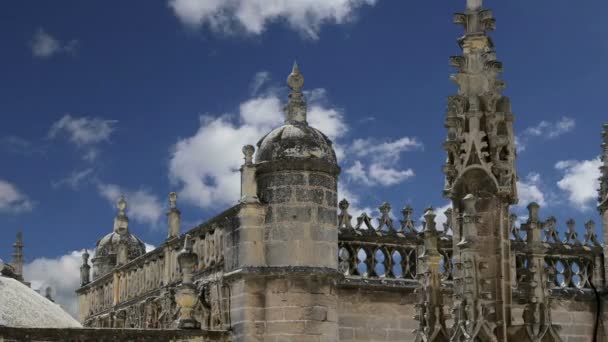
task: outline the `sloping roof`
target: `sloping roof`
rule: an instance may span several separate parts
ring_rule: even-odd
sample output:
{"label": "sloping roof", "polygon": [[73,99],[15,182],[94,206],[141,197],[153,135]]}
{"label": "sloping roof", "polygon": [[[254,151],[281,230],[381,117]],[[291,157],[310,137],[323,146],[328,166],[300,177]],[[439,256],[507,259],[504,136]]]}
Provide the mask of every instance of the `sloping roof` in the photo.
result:
{"label": "sloping roof", "polygon": [[80,328],[82,325],[58,305],[52,302],[27,286],[16,280],[11,278],[0,276],[0,326],[15,327],[42,328]]}

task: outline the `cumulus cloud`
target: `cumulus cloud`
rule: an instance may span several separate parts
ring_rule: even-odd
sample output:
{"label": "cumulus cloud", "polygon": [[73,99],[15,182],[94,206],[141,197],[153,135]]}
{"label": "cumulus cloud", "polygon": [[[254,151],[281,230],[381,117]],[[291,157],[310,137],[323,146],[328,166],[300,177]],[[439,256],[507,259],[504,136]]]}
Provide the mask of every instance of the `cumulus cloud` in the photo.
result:
{"label": "cumulus cloud", "polygon": [[345,171],[351,180],[363,183],[367,185],[374,185],[379,184],[385,186],[389,186],[397,184],[415,176],[413,169],[399,170],[390,167],[386,167],[379,163],[372,163],[367,169],[361,161],[357,160],[348,168]]}
{"label": "cumulus cloud", "polygon": [[29,199],[27,195],[20,190],[13,184],[9,182],[4,180],[0,180],[0,212],[11,213],[17,213],[28,212],[33,209],[34,203]]}
{"label": "cumulus cloud", "polygon": [[100,183],[98,186],[98,190],[101,196],[103,197],[113,206],[115,205],[120,196],[124,195],[127,202],[127,214],[129,218],[143,224],[149,224],[154,228],[158,226],[163,213],[163,208],[158,197],[151,193],[147,190],[143,189],[133,191],[133,190],[126,189],[114,184],[106,184]]}
{"label": "cumulus cloud", "polygon": [[366,5],[373,6],[378,0],[300,0],[296,1],[290,0],[170,0],[168,4],[170,8],[182,23],[196,29],[205,26],[216,32],[227,34],[234,34],[240,32],[253,35],[258,35],[263,33],[269,23],[276,22],[284,23],[307,38],[318,39],[321,26],[326,23],[342,24],[353,20],[357,9]]}
{"label": "cumulus cloud", "polygon": [[407,137],[403,137],[392,141],[380,141],[374,138],[356,139],[352,145],[351,150],[357,157],[369,156],[378,161],[393,162],[398,160],[402,152],[410,151],[423,148],[423,144],[419,142],[416,138]]}
{"label": "cumulus cloud", "polygon": [[95,160],[99,152],[98,145],[103,142],[109,142],[112,133],[115,131],[117,121],[104,119],[95,117],[74,117],[68,114],[53,124],[49,130],[48,137],[52,139],[62,136],[66,137],[71,143],[85,151],[83,158],[90,161]]}
{"label": "cumulus cloud", "polygon": [[558,187],[567,193],[569,202],[576,208],[583,211],[591,209],[593,203],[597,197],[597,190],[599,187],[599,179],[601,174],[599,168],[602,164],[599,157],[591,160],[584,160],[580,161],[574,160],[561,161],[556,164],[555,168],[563,173],[562,178],[557,183]]}
{"label": "cumulus cloud", "polygon": [[[389,186],[397,184],[415,176],[414,171],[410,168],[402,170],[397,169],[396,165],[400,159],[400,155],[404,152],[423,148],[422,143],[418,142],[416,138],[407,137],[403,137],[392,141],[382,141],[372,138],[361,138],[354,140],[348,149],[348,154],[357,158],[345,171],[351,181],[360,182],[367,185],[376,185]],[[358,158],[366,158],[366,162],[362,161]]]}
{"label": "cumulus cloud", "polygon": [[521,152],[525,150],[529,141],[534,138],[554,139],[567,133],[572,131],[575,127],[576,123],[574,119],[565,116],[554,122],[542,120],[539,124],[526,128],[520,136],[516,137],[515,141],[517,149]]}
{"label": "cumulus cloud", "polygon": [[[201,117],[198,130],[193,136],[181,139],[172,147],[169,165],[169,177],[172,183],[181,186],[180,195],[185,201],[203,208],[233,204],[237,201],[240,191],[240,177],[238,172],[243,160],[241,149],[245,144],[255,144],[261,137],[272,129],[281,125],[284,120],[282,109],[283,101],[276,92],[272,91],[249,99],[240,104],[238,114],[225,114],[217,116],[206,115]],[[309,106],[308,119],[310,125],[319,129],[332,139],[339,139],[348,129],[340,110],[326,107],[325,91],[320,88],[307,94]]]}
{"label": "cumulus cloud", "polygon": [[78,313],[78,305],[75,290],[80,286],[80,267],[82,263],[82,256],[84,250],[74,251],[57,258],[38,258],[24,265],[24,278],[32,284],[32,288],[38,290],[43,294],[46,287],[51,287],[54,300],[64,308],[64,309],[76,318]]}
{"label": "cumulus cloud", "polygon": [[78,40],[71,40],[67,42],[62,42],[48,33],[41,27],[34,35],[29,45],[30,45],[31,51],[34,57],[43,59],[48,58],[60,53],[70,53],[74,52],[78,44]]}
{"label": "cumulus cloud", "polygon": [[541,184],[542,182],[540,174],[532,172],[528,174],[525,179],[517,182],[518,193],[519,197],[519,202],[518,206],[521,208],[527,207],[529,203],[535,202],[542,206],[546,205],[545,195],[541,189]]}

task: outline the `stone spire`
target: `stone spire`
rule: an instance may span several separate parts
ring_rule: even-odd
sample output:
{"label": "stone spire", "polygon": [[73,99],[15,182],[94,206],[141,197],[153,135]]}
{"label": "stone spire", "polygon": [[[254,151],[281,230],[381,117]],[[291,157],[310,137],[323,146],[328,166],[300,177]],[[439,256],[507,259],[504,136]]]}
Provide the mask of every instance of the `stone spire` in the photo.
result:
{"label": "stone spire", "polygon": [[450,197],[460,184],[463,174],[474,168],[486,174],[501,195],[510,204],[517,203],[515,158],[516,152],[515,147],[510,100],[501,94],[506,84],[497,77],[502,71],[502,63],[497,60],[493,42],[486,32],[494,30],[495,22],[490,11],[482,8],[479,0],[468,0],[466,13],[456,13],[453,20],[464,27],[465,33],[458,41],[463,53],[450,58],[450,64],[458,70],[451,78],[458,85],[458,95],[450,96],[448,100],[447,116],[445,125],[448,129],[448,138],[443,148],[448,152],[448,160],[444,167],[446,178],[445,194]]}
{"label": "stone spire", "polygon": [[23,264],[24,260],[23,255],[23,237],[22,232],[20,229],[17,233],[15,242],[13,245],[14,249],[14,253],[12,255],[12,260],[11,265],[13,268],[16,276],[19,280],[23,280]]}
{"label": "stone spire", "polygon": [[[452,336],[450,342],[467,342],[471,341],[490,342],[499,341],[493,333],[497,325],[494,291],[492,284],[487,275],[491,258],[483,255],[480,250],[480,245],[478,237],[479,228],[482,218],[476,208],[479,199],[469,193],[463,200],[464,212],[460,219],[462,227],[462,240],[456,244],[457,248],[455,253],[454,298],[453,315],[454,323]],[[500,339],[500,341],[508,341],[505,339]]]}
{"label": "stone spire", "polygon": [[121,196],[117,202],[116,207],[118,211],[117,215],[114,220],[114,232],[121,234],[125,234],[128,233],[128,226],[129,222],[128,218],[126,214],[127,203],[124,196]]}
{"label": "stone spire", "polygon": [[299,69],[297,62],[294,62],[291,74],[287,77],[287,83],[291,91],[289,95],[289,100],[284,109],[286,116],[285,124],[307,124],[307,107],[302,90],[304,83],[304,78]]}
{"label": "stone spire", "polygon": [[[453,341],[463,341],[473,326],[482,327],[480,341],[506,341],[508,328],[511,323],[511,289],[512,277],[510,263],[511,259],[509,213],[509,206],[517,202],[517,174],[515,165],[516,153],[510,100],[501,94],[506,84],[498,78],[502,70],[502,63],[497,60],[493,42],[487,32],[495,30],[495,21],[490,10],[484,9],[481,0],[467,0],[465,12],[454,14],[454,22],[464,27],[464,35],[457,39],[463,54],[450,58],[450,64],[458,70],[451,78],[459,88],[457,94],[449,97],[445,125],[448,137],[443,146],[447,153],[447,159],[443,169],[446,177],[444,195],[452,200],[453,218],[461,220],[454,227],[454,257],[455,261],[454,278],[466,287],[475,286],[461,293],[462,298],[456,307],[459,317],[456,332],[462,334]],[[471,284],[470,277],[476,277]]]}
{"label": "stone spire", "polygon": [[169,211],[167,212],[168,224],[168,232],[167,239],[171,239],[179,236],[180,232],[181,217],[181,213],[177,206],[177,197],[178,197],[176,192],[170,192],[169,195]]}
{"label": "stone spire", "polygon": [[510,340],[519,341],[537,341],[556,342],[561,341],[556,327],[551,322],[551,310],[549,290],[552,285],[545,262],[546,250],[543,242],[542,233],[548,225],[554,225],[553,218],[549,218],[546,222],[541,222],[539,215],[540,206],[536,203],[531,203],[528,207],[528,221],[522,225],[522,230],[526,231],[526,243],[524,251],[528,266],[521,270],[524,277],[517,286],[521,289],[522,296],[526,299],[523,314],[524,325],[513,330],[510,335]]}
{"label": "stone spire", "polygon": [[81,286],[83,286],[89,283],[90,281],[90,268],[91,268],[88,261],[90,256],[87,250],[86,249],[82,255],[83,262],[80,268],[80,272]]}
{"label": "stone spire", "polygon": [[417,319],[420,321],[415,342],[445,342],[449,341],[449,336],[446,329],[443,296],[441,292],[441,283],[440,262],[442,257],[438,250],[439,233],[436,228],[436,223],[435,221],[436,215],[431,207],[424,214],[425,224],[423,232],[424,245],[423,254],[419,257],[422,272],[419,276],[420,288],[418,288],[420,301],[417,306],[418,310]]}

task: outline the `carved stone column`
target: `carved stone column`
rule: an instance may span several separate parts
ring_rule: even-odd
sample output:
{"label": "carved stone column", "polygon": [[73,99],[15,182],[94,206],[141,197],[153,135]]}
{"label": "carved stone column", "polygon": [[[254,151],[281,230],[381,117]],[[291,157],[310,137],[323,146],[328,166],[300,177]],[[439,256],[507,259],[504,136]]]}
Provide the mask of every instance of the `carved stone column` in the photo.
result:
{"label": "carved stone column", "polygon": [[89,283],[90,281],[90,268],[91,268],[88,262],[90,256],[86,250],[85,250],[83,254],[82,255],[83,262],[80,268],[80,272],[81,286],[83,286]]}
{"label": "carved stone column", "polygon": [[181,216],[181,212],[177,207],[177,193],[172,191],[169,195],[169,211],[167,212],[168,224],[168,232],[167,239],[172,239],[178,237],[180,233]]}
{"label": "carved stone column", "polygon": [[562,341],[558,334],[557,329],[552,323],[551,318],[551,311],[549,289],[551,282],[545,262],[546,249],[542,240],[542,233],[546,225],[553,224],[551,219],[544,223],[539,220],[539,212],[540,206],[536,203],[532,203],[528,206],[529,216],[528,221],[522,225],[522,229],[527,233],[525,253],[527,267],[523,270],[525,278],[519,285],[526,300],[526,304],[524,308],[523,317],[524,323],[523,327],[511,327],[510,332],[511,340],[516,341],[532,341],[555,342]]}
{"label": "carved stone column", "polygon": [[425,224],[423,233],[424,237],[424,250],[419,258],[421,266],[421,272],[419,276],[421,286],[418,288],[420,301],[417,306],[418,310],[417,318],[420,323],[415,342],[445,342],[449,341],[449,336],[445,324],[445,318],[441,286],[440,262],[442,257],[438,250],[439,233],[436,228],[435,218],[436,216],[432,209],[428,209],[425,214]]}
{"label": "carved stone column", "polygon": [[458,254],[455,264],[456,273],[454,279],[454,290],[455,302],[453,312],[455,322],[451,341],[458,342],[480,341],[485,342],[499,341],[494,333],[497,326],[497,316],[493,289],[487,275],[489,262],[493,257],[480,253],[480,249],[479,226],[483,223],[476,207],[478,201],[476,197],[470,194],[462,199],[463,207],[463,212],[460,222],[462,237],[460,242],[455,243],[455,255]]}
{"label": "carved stone column", "polygon": [[178,288],[175,296],[176,302],[179,308],[179,318],[177,324],[178,328],[183,329],[200,329],[200,324],[194,317],[194,309],[198,301],[197,289],[193,282],[193,273],[198,261],[198,257],[196,253],[193,252],[192,247],[193,243],[190,236],[186,235],[183,249],[179,253],[177,259],[182,276],[182,281]]}

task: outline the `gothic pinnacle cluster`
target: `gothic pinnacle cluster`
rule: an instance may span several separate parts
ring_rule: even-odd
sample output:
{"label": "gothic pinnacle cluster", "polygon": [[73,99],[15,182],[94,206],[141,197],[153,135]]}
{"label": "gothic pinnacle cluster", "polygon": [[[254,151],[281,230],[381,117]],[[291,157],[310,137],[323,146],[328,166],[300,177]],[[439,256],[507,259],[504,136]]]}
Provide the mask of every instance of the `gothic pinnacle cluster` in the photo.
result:
{"label": "gothic pinnacle cluster", "polygon": [[[515,149],[510,100],[501,94],[506,84],[497,77],[502,71],[502,63],[497,60],[493,42],[486,33],[495,29],[495,21],[490,10],[483,9],[481,0],[468,0],[466,12],[454,14],[454,22],[464,27],[465,33],[458,41],[463,53],[450,58],[451,65],[457,69],[457,73],[450,78],[458,85],[458,94],[449,97],[445,124],[448,130],[448,138],[444,145],[449,157],[444,167],[446,178],[445,194],[452,199],[456,192],[463,193],[461,189],[463,176],[470,170],[487,175],[489,185],[497,188],[499,194],[510,204],[517,203],[516,182],[517,178],[515,166]],[[468,192],[478,190],[471,188]]]}
{"label": "gothic pinnacle cluster", "polygon": [[467,0],[465,12],[454,14],[454,22],[464,27],[464,35],[457,40],[463,55],[450,57],[450,64],[458,70],[451,78],[458,87],[458,94],[449,97],[445,125],[448,131],[448,136],[444,146],[448,156],[443,168],[446,178],[444,193],[452,202],[452,222],[456,222],[453,239],[454,259],[454,325],[451,329],[451,341],[506,341],[508,327],[510,323],[511,285],[509,226],[509,205],[517,203],[515,156],[516,157],[510,100],[501,94],[506,84],[498,78],[502,70],[502,63],[497,60],[493,42],[487,32],[495,30],[495,21],[490,10],[484,9],[481,0]]}

